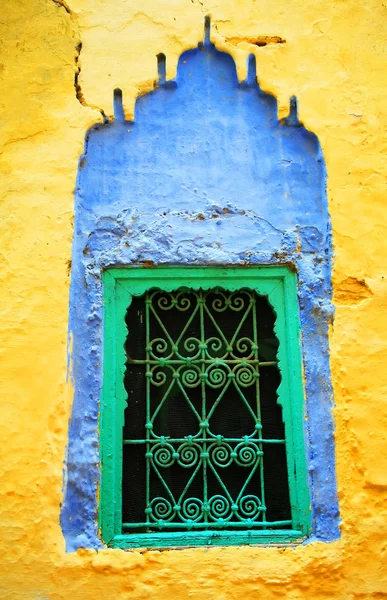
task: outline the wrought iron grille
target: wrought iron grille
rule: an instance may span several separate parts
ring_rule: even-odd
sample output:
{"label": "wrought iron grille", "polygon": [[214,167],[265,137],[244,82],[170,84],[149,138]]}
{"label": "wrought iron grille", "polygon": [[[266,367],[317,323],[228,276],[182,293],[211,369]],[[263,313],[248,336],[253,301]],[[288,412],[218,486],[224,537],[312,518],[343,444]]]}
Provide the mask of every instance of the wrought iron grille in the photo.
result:
{"label": "wrought iron grille", "polygon": [[239,529],[290,528],[291,524],[284,433],[281,410],[276,401],[276,391],[280,381],[277,359],[278,341],[274,333],[275,316],[266,298],[246,288],[234,293],[218,288],[205,291],[184,288],[171,293],[153,289],[139,297],[133,297],[126,319],[128,334],[126,343],[127,361],[125,384],[128,395],[128,406],[125,412],[123,459],[123,530],[128,532]]}

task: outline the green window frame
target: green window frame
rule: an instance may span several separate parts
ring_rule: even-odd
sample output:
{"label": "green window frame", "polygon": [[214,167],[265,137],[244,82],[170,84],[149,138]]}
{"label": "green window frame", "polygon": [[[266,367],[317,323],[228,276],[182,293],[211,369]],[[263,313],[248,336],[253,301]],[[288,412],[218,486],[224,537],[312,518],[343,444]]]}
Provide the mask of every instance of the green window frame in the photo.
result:
{"label": "green window frame", "polygon": [[[300,329],[296,274],[284,266],[250,266],[246,267],[194,266],[171,266],[149,267],[135,266],[123,268],[110,268],[103,272],[104,336],[103,382],[100,412],[100,445],[101,473],[98,516],[101,539],[110,547],[123,548],[145,548],[214,545],[275,544],[295,543],[305,538],[311,532],[311,517],[305,453],[304,420],[304,401],[300,341]],[[181,288],[208,290],[219,287],[231,292],[247,289],[267,298],[276,316],[274,329],[279,342],[277,357],[281,378],[277,393],[285,427],[285,442],[291,512],[291,529],[265,529],[168,531],[145,533],[122,533],[122,466],[124,411],[127,405],[127,393],[124,386],[126,363],[125,342],[128,334],[125,319],[126,313],[133,296],[139,296],[154,288],[170,293]]]}

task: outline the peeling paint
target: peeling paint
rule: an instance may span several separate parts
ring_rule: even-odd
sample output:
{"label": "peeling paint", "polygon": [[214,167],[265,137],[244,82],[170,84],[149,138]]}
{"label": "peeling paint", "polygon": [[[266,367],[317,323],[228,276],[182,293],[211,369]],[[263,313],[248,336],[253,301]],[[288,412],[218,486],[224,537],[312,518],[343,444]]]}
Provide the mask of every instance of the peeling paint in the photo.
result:
{"label": "peeling paint", "polygon": [[261,35],[257,36],[242,36],[226,37],[225,41],[236,45],[242,42],[246,42],[246,43],[260,47],[263,47],[269,44],[282,44],[286,43],[286,40],[279,36],[268,36]]}
{"label": "peeling paint", "polygon": [[372,291],[364,279],[360,280],[355,277],[349,276],[337,284],[335,300],[337,304],[342,304],[353,305],[367,299],[372,295]]}

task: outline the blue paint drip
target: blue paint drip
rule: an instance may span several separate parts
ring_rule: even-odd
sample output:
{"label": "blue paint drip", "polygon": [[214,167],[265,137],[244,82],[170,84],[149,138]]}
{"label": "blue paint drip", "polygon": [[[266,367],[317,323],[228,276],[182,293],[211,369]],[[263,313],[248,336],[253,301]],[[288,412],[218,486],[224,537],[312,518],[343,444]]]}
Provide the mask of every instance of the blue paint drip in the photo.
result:
{"label": "blue paint drip", "polygon": [[71,290],[70,327],[73,337],[73,371],[75,394],[70,425],[66,470],[65,496],[60,520],[69,551],[82,547],[101,547],[96,524],[99,449],[98,414],[102,380],[102,299],[101,270],[111,265],[127,265],[150,261],[156,264],[274,264],[290,262],[296,265],[299,276],[299,296],[308,415],[306,438],[312,505],[314,538],[329,541],[339,537],[331,404],[332,396],[328,352],[328,323],[332,316],[330,269],[330,228],[325,187],[325,166],[318,139],[298,123],[296,100],[292,99],[289,117],[279,123],[275,98],[260,91],[255,74],[255,63],[250,57],[247,82],[239,84],[233,58],[216,50],[208,36],[199,49],[186,52],[180,57],[176,82],[165,82],[165,65],[159,56],[160,87],[137,100],[134,123],[124,120],[120,90],[115,91],[115,122],[93,126],[86,136],[85,152],[80,161],[75,202],[75,225]]}

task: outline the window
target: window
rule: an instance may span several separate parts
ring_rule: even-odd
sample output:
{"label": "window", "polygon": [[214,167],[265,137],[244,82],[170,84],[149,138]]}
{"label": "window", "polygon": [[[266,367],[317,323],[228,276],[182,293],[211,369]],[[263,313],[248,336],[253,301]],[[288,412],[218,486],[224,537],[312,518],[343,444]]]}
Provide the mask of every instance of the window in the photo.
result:
{"label": "window", "polygon": [[115,547],[159,547],[214,544],[279,543],[303,538],[309,531],[309,500],[306,477],[303,431],[303,392],[301,374],[296,276],[285,267],[170,267],[111,269],[104,272],[104,381],[101,408],[101,469],[100,524],[103,541]]}

